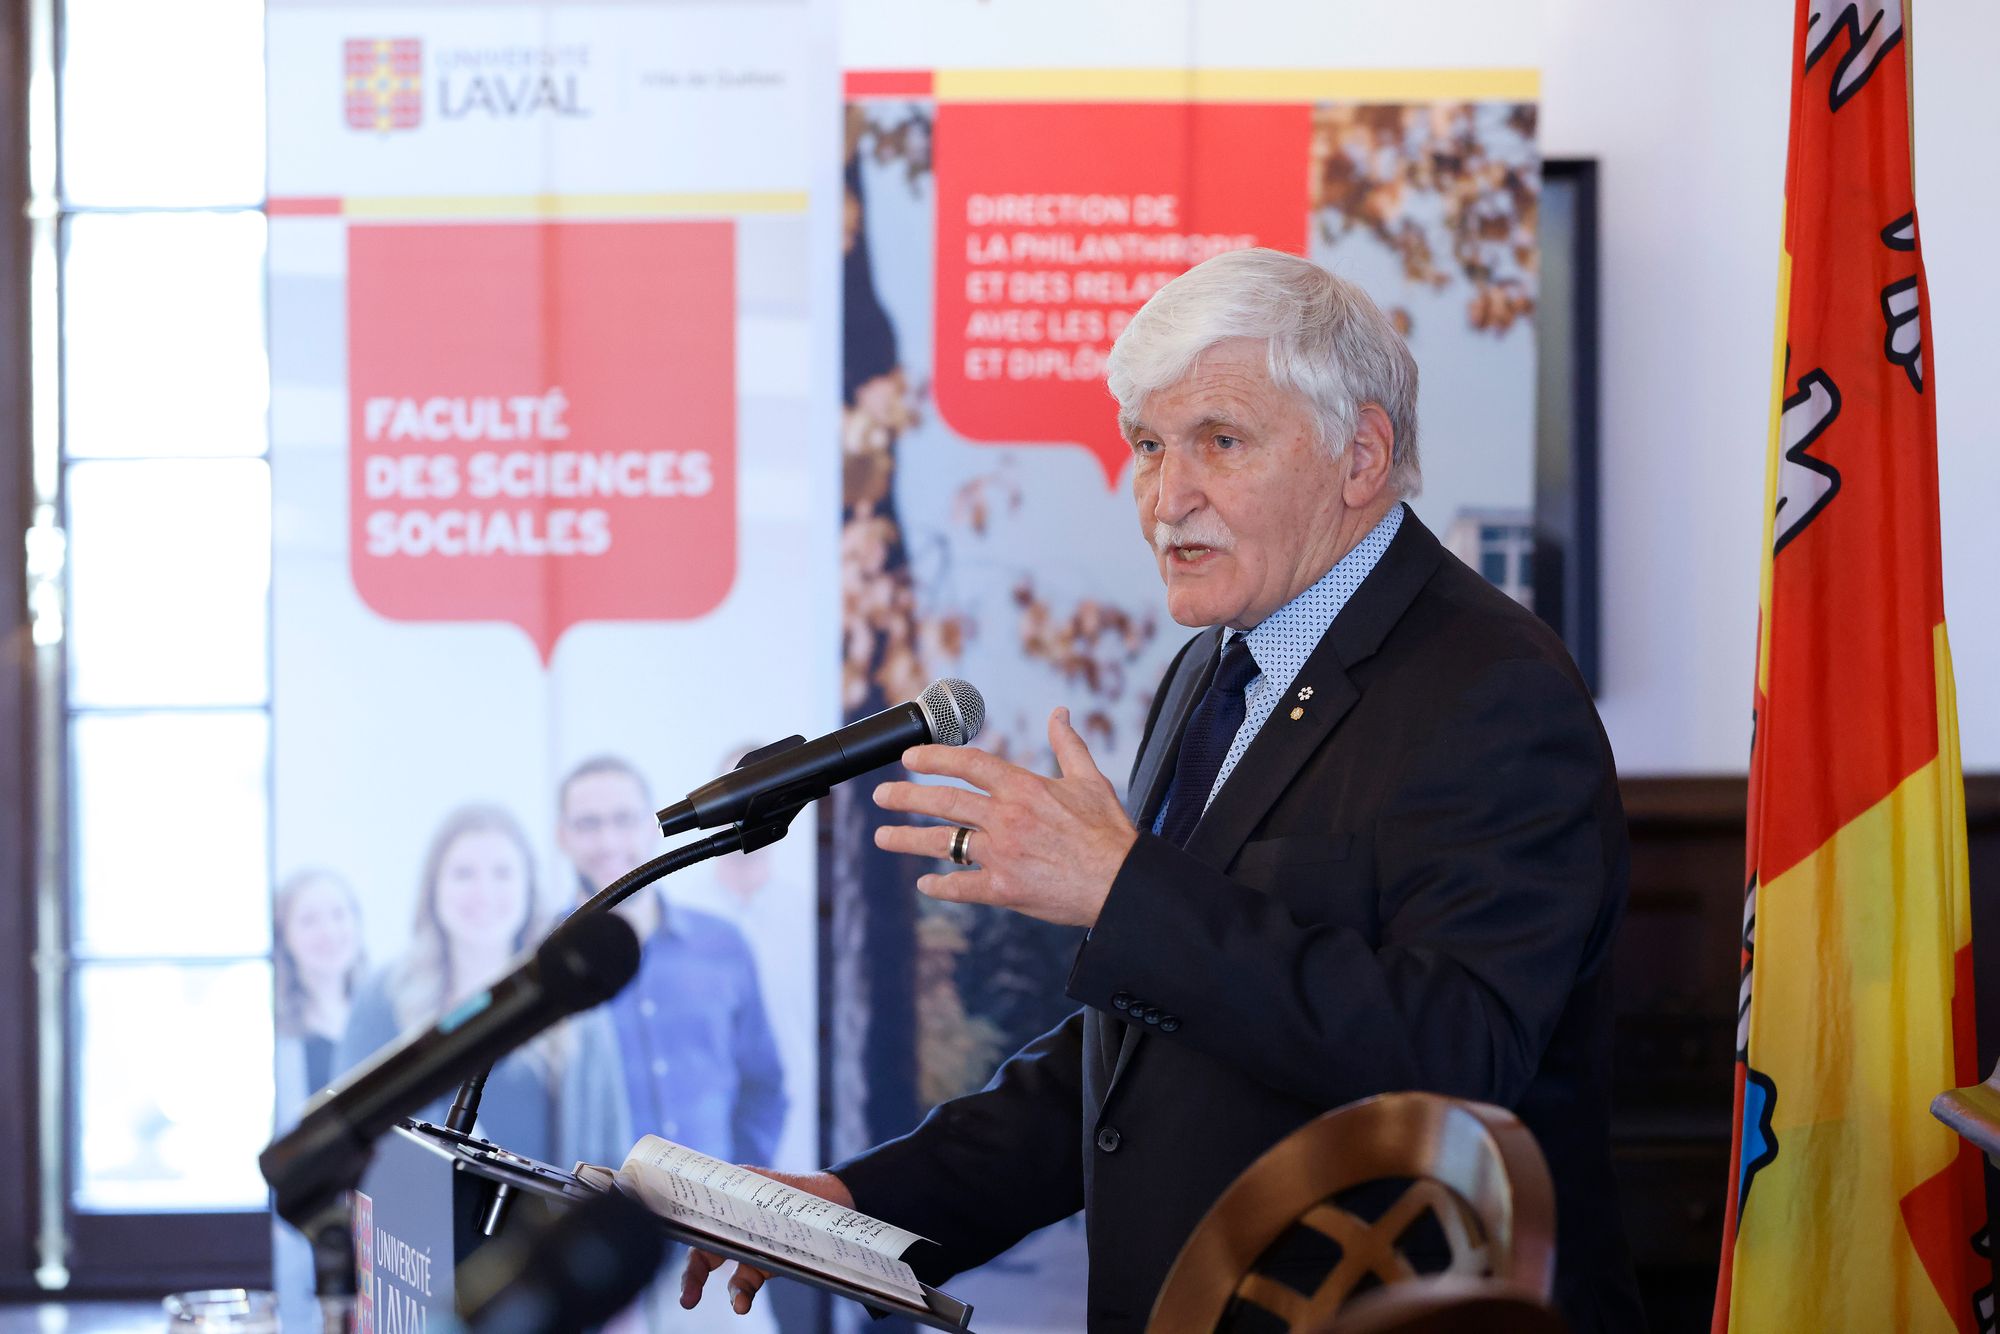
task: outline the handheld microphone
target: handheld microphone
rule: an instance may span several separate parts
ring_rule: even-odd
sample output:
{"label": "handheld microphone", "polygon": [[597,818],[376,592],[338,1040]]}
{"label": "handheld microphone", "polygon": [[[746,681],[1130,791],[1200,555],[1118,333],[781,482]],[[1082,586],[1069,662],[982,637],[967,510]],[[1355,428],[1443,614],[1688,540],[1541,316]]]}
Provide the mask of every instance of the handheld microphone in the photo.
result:
{"label": "handheld microphone", "polygon": [[536,948],[532,955],[487,989],[460,1003],[430,1028],[405,1037],[310,1102],[293,1130],[267,1146],[258,1159],[261,1172],[274,1190],[278,1214],[289,1219],[353,1184],[374,1140],[416,1110],[564,1018],[610,999],[635,975],[641,956],[635,932],[623,919],[610,913],[572,916]]}
{"label": "handheld microphone", "polygon": [[750,758],[739,768],[696,789],[686,799],[657,812],[662,835],[741,822],[762,810],[795,808],[825,795],[835,784],[894,761],[905,749],[922,744],[964,745],[979,733],[984,721],[984,701],[977,689],[961,679],[947,678],[928,684],[917,700],[898,705],[812,741],[771,747]]}

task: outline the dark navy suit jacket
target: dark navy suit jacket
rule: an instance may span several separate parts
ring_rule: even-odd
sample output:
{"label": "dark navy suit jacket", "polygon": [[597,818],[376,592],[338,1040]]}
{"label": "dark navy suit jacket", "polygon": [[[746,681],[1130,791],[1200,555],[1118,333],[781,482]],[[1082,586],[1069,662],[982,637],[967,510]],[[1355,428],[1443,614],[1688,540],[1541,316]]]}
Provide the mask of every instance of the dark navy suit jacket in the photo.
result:
{"label": "dark navy suit jacket", "polygon": [[[1559,641],[1543,624],[1446,552],[1412,514],[1339,616],[1182,848],[1141,832],[1074,964],[1067,991],[1084,1008],[1011,1059],[983,1091],[938,1106],[914,1132],[835,1167],[861,1209],[937,1241],[917,1271],[932,1283],[984,1262],[1032,1230],[1084,1208],[1090,1253],[1089,1329],[1140,1332],[1179,1248],[1214,1200],[1264,1149],[1321,1112],[1385,1090],[1423,1089],[1512,1107],[1539,1139],[1555,1182],[1559,1214],[1557,1296],[1574,1330],[1634,1331],[1643,1325],[1613,1193],[1607,1141],[1610,1007],[1606,962],[1627,889],[1627,836],[1609,748],[1587,692]],[[1157,696],[1130,787],[1129,811],[1144,830],[1173,773],[1180,735],[1214,668],[1220,631],[1208,630],[1182,649]]]}

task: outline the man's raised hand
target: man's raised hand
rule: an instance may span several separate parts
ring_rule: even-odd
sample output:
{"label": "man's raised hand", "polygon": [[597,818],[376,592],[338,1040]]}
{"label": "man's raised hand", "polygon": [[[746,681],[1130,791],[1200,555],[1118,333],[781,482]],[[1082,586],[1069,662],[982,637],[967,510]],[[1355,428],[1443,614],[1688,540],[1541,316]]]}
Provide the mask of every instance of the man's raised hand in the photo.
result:
{"label": "man's raised hand", "polygon": [[885,850],[936,859],[948,858],[957,825],[973,830],[962,849],[971,869],[922,875],[916,888],[940,900],[988,903],[1061,925],[1094,926],[1114,878],[1137,837],[1112,785],[1098,769],[1083,738],[1071,727],[1067,709],[1056,709],[1049,721],[1049,740],[1059,768],[1057,777],[1045,777],[973,747],[918,746],[905,753],[904,764],[911,772],[959,779],[978,790],[898,781],[879,784],[873,798],[885,810],[934,817],[946,825],[883,826],[876,831],[876,844]]}

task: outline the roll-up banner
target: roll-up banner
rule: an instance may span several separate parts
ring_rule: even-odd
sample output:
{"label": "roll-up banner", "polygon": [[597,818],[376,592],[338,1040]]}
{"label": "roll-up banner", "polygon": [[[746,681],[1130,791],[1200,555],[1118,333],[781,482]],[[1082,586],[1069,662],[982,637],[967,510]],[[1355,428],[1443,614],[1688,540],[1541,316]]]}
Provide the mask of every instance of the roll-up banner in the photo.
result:
{"label": "roll-up banner", "polygon": [[[475,991],[515,950],[612,878],[664,849],[651,813],[776,737],[836,722],[833,421],[832,247],[816,262],[812,235],[837,223],[830,106],[838,95],[829,30],[819,0],[729,4],[273,4],[269,8],[270,297],[274,514],[274,700],[281,1119],[307,1094],[397,1034]],[[726,1158],[802,1168],[819,1162],[818,863],[810,819],[776,847],[699,866],[638,897],[646,964],[624,996],[495,1068],[479,1128],[504,1148],[557,1164],[618,1161],[647,1130]],[[691,1317],[656,1299],[635,1316],[667,1329],[725,1325],[726,1302]],[[280,1281],[295,1316],[309,1280],[288,1237],[280,1246]]]}
{"label": "roll-up banner", "polygon": [[[1408,339],[1421,368],[1422,518],[1464,559],[1527,602],[1534,485],[1538,77],[1532,67],[1429,68],[1377,33],[1375,68],[1204,67],[1183,48],[1180,65],[1135,68],[1133,52],[1174,43],[1150,27],[1123,46],[1103,40],[1112,5],[1027,6],[1044,18],[1039,45],[988,22],[979,34],[871,19],[844,37],[842,711],[862,717],[939,673],[977,681],[990,702],[985,747],[1048,772],[1047,713],[1066,704],[1101,768],[1123,788],[1160,674],[1190,632],[1170,621],[1131,496],[1129,454],[1102,376],[1110,344],[1146,297],[1188,266],[1225,250],[1264,245],[1306,255],[1365,287]],[[922,868],[873,850],[879,815],[859,792],[837,794],[829,868],[829,1142],[844,1153],[906,1130],[935,1102],[980,1088],[1000,1060],[1074,1010],[1063,990],[1081,934],[992,909],[927,901],[910,888]],[[1080,1217],[1044,1229],[951,1289],[1000,1329],[1080,1328],[1087,1261]],[[1292,7],[1291,17],[1233,43],[1273,65],[1328,43],[1323,28],[1355,23]],[[1192,5],[1182,17],[1216,19],[1225,6]],[[1531,43],[1520,34],[1490,49],[1503,57]],[[963,29],[985,21],[954,6]]]}

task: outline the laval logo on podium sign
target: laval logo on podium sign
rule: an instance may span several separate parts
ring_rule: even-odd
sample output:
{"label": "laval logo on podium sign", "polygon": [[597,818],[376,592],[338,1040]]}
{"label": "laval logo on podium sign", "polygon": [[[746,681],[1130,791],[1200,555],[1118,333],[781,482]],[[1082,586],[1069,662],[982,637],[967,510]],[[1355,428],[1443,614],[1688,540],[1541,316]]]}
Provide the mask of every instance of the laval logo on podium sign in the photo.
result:
{"label": "laval logo on podium sign", "polygon": [[376,1328],[374,1300],[374,1209],[372,1197],[356,1189],[352,1194],[351,1225],[356,1255],[356,1300],[353,1329],[355,1334],[375,1334]]}

